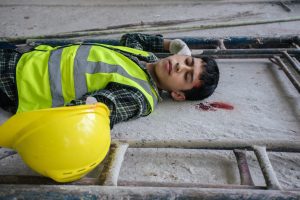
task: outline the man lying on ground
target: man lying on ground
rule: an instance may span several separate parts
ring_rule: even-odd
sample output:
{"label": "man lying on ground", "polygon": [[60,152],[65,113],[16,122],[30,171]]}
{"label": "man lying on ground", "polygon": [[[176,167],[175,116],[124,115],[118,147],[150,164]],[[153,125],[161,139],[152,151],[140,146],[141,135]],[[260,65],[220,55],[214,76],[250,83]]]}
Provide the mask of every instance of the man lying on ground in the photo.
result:
{"label": "man lying on ground", "polygon": [[[123,35],[120,42],[122,46],[115,46],[100,44],[77,44],[55,47],[47,45],[39,45],[27,52],[20,53],[17,49],[0,49],[0,107],[12,113],[28,111],[45,108],[85,104],[91,101],[101,102],[107,105],[110,110],[110,127],[119,122],[148,115],[154,110],[157,104],[161,100],[160,91],[167,91],[175,101],[192,100],[201,100],[210,96],[217,86],[219,78],[219,72],[217,64],[214,59],[208,57],[198,58],[193,58],[188,47],[181,39],[171,40],[165,39],[160,35],[151,35],[135,33]],[[169,50],[173,55],[159,60],[152,52],[163,52]]]}

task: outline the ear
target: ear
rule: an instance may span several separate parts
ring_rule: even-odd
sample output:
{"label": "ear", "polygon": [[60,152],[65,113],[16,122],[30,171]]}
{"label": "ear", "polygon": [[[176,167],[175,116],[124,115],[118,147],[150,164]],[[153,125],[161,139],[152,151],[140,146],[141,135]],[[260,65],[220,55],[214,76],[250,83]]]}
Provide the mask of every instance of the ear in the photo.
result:
{"label": "ear", "polygon": [[171,95],[174,100],[179,101],[184,101],[185,99],[185,94],[183,92],[179,91],[174,91],[170,92]]}

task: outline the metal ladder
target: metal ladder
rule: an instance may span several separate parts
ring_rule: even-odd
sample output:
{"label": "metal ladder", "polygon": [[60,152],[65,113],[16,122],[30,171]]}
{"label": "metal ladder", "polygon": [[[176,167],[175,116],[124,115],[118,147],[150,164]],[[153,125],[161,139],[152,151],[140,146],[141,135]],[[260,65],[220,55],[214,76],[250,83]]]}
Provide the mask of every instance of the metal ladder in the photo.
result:
{"label": "metal ladder", "polygon": [[[300,153],[300,141],[276,140],[263,141],[257,140],[200,140],[180,141],[172,140],[168,141],[154,140],[113,140],[110,151],[103,165],[104,167],[99,178],[84,178],[78,181],[70,183],[66,185],[59,184],[47,178],[34,176],[14,176],[0,175],[0,198],[8,199],[14,194],[22,195],[18,197],[39,197],[45,199],[44,195],[49,194],[51,192],[55,193],[55,197],[84,198],[99,198],[116,199],[120,198],[131,199],[161,199],[192,198],[215,199],[300,199],[300,188],[295,188],[283,189],[278,180],[269,159],[267,151]],[[165,148],[198,149],[229,150],[234,152],[240,174],[240,179],[241,185],[215,185],[192,183],[160,183],[144,181],[118,181],[119,175],[127,148]],[[228,59],[235,58],[239,59],[258,58],[266,58],[280,67],[300,94],[300,85],[299,81],[300,71],[300,65],[299,61],[300,57],[300,36],[295,36],[275,37],[240,37],[216,38],[181,38],[193,49],[193,56],[198,57],[211,56],[217,59]],[[258,161],[267,186],[258,186],[254,185],[247,162],[246,155],[246,151],[254,151]],[[72,40],[30,40],[29,43],[42,44],[62,45],[75,42]],[[84,42],[92,42],[113,44],[118,46],[118,41],[114,40],[85,40]],[[169,55],[168,53],[156,53],[160,57],[165,57]],[[32,184],[39,185],[38,189],[34,186],[28,186]],[[8,153],[6,157],[15,152]],[[9,190],[18,191],[10,193]]]}
{"label": "metal ladder", "polygon": [[[213,189],[214,192],[219,191],[220,193],[213,195],[215,199],[222,193],[224,197],[231,199],[240,199],[242,194],[243,199],[272,199],[275,197],[282,199],[296,199],[300,197],[300,188],[283,189],[278,181],[268,156],[267,151],[300,153],[300,141],[283,141],[271,140],[266,143],[262,141],[258,140],[245,141],[241,140],[203,140],[181,141],[173,140],[169,141],[153,140],[113,140],[109,153],[104,163],[104,167],[99,177],[95,178],[86,178],[66,184],[70,186],[78,185],[87,187],[91,186],[104,187],[112,187],[116,189],[116,193],[120,192],[117,188],[128,188],[132,189],[124,195],[131,198],[136,196],[135,192],[139,191],[140,197],[135,199],[151,199],[146,196],[147,188],[166,189],[177,196],[183,198],[188,198],[191,194],[188,192],[182,192],[184,187],[187,191],[194,188]],[[168,183],[140,181],[118,181],[119,174],[121,169],[125,154],[128,148],[168,148],[193,149],[230,150],[234,152],[240,174],[241,185],[219,185],[192,183]],[[66,185],[57,183],[45,177],[33,176],[23,176],[1,175],[0,180],[1,187],[0,192],[0,197],[8,197],[2,193],[4,188],[9,189],[12,185],[16,188],[25,186],[22,184],[33,185]],[[265,179],[266,186],[254,186],[247,162],[246,155],[246,151],[254,151]],[[213,194],[200,193],[200,189],[197,195],[208,198]],[[33,195],[33,191],[30,190],[25,192],[28,195]],[[50,191],[55,191],[58,189],[49,187]],[[177,193],[175,188],[181,188],[180,192]],[[109,194],[98,194],[105,196]],[[64,195],[62,192],[60,195]]]}

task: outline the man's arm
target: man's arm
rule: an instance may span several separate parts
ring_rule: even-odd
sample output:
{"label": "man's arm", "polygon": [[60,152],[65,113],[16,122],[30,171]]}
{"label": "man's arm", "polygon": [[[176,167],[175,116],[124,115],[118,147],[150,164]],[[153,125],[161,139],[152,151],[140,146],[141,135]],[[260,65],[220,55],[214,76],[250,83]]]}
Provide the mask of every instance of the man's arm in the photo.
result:
{"label": "man's arm", "polygon": [[112,83],[113,84],[109,84],[107,88],[92,93],[88,93],[84,95],[80,98],[72,101],[66,106],[79,105],[86,104],[87,97],[93,97],[99,102],[103,103],[107,105],[110,111],[110,125],[112,129],[115,124],[119,122],[148,115],[150,113],[145,102],[146,100],[142,93],[137,90],[129,88]]}
{"label": "man's arm", "polygon": [[162,35],[153,35],[137,33],[130,33],[122,36],[120,41],[121,45],[129,47],[147,51],[154,52],[169,52],[173,54],[187,55],[191,56],[191,52],[185,42],[179,39],[172,40],[168,39],[164,39]]}
{"label": "man's arm", "polygon": [[125,46],[142,50],[153,52],[160,52],[169,51],[169,48],[171,40],[165,39],[164,39],[162,35],[153,35],[137,33],[130,33],[122,36],[120,42],[122,46]]}

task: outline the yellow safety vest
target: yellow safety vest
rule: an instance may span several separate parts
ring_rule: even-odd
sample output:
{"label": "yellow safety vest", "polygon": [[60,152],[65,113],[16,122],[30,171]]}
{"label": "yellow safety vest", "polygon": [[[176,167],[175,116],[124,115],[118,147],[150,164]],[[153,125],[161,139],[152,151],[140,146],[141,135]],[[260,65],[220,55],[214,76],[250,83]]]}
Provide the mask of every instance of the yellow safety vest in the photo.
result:
{"label": "yellow safety vest", "polygon": [[17,65],[16,74],[19,104],[17,112],[21,112],[45,108],[62,106],[74,99],[78,99],[87,92],[91,92],[105,88],[111,81],[133,87],[141,91],[148,101],[151,107],[151,113],[158,102],[158,95],[155,89],[150,82],[148,76],[135,62],[116,50],[117,49],[135,55],[147,56],[150,54],[144,51],[122,46],[114,46],[99,44],[92,44],[88,45],[77,44],[64,47],[53,47],[46,45],[40,45],[33,51],[23,54]]}

